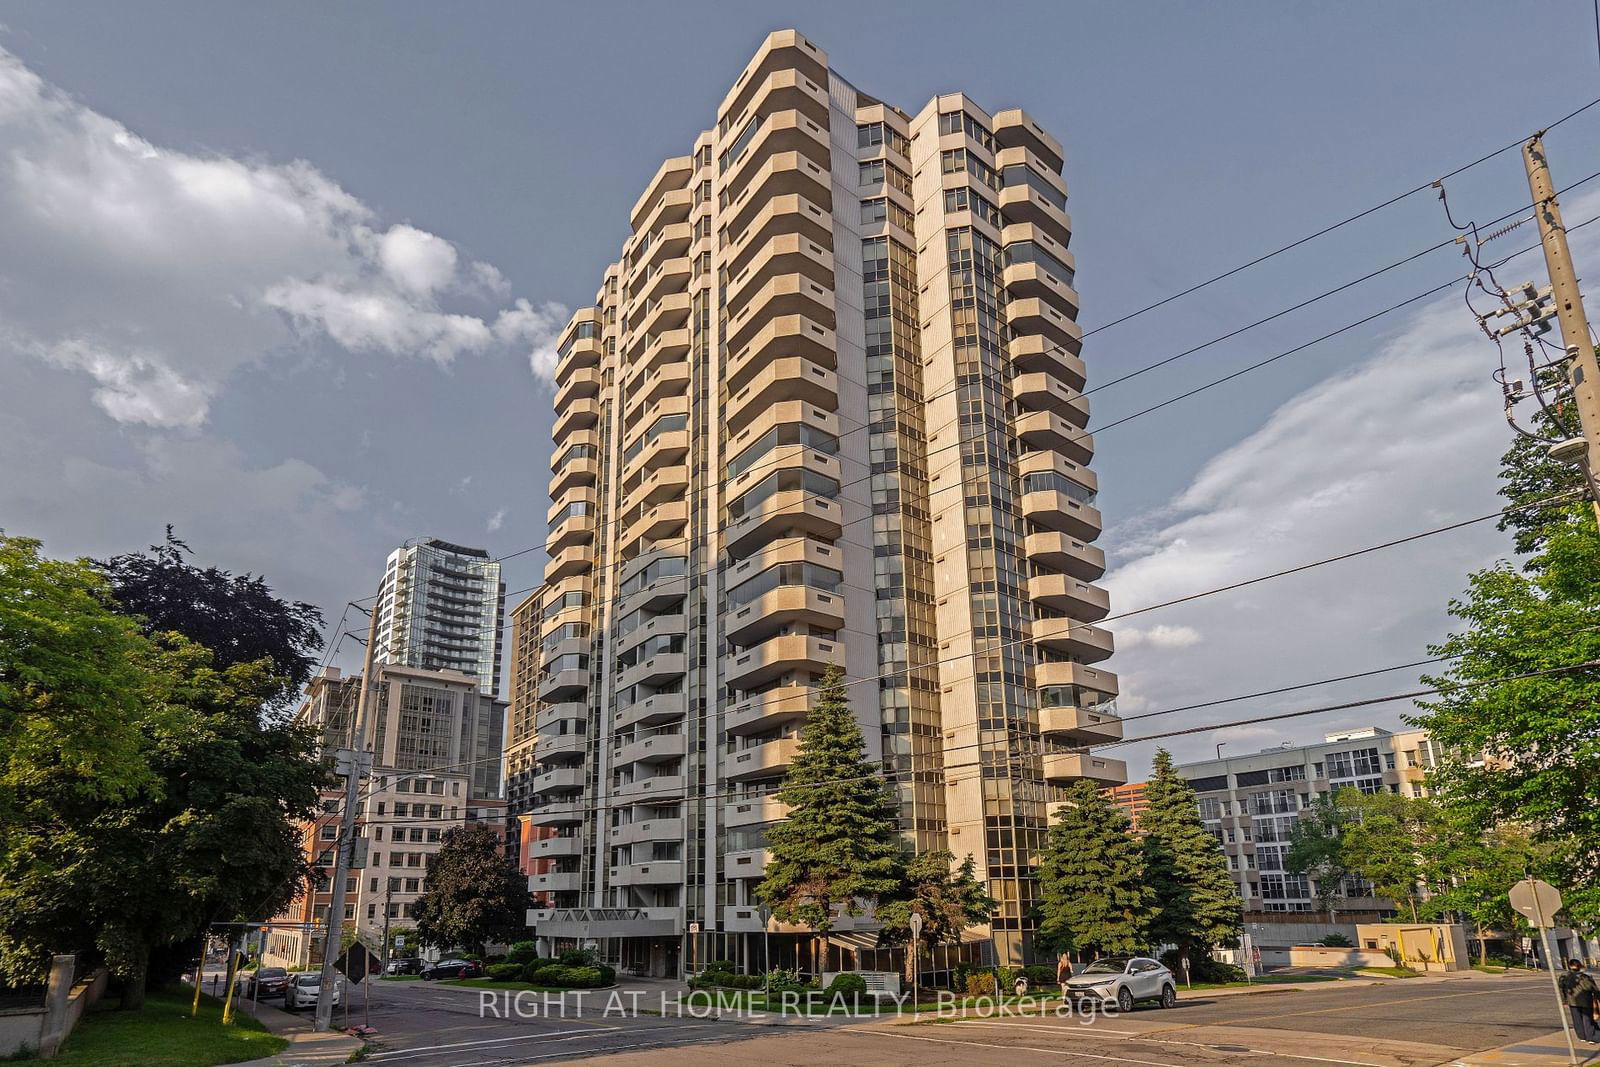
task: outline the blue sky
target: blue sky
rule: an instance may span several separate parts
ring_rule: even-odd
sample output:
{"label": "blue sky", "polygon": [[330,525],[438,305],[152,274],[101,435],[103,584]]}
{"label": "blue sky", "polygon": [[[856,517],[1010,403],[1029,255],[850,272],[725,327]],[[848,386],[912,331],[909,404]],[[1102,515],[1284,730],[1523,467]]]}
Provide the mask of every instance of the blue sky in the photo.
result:
{"label": "blue sky", "polygon": [[[14,105],[0,93],[0,229],[18,236],[0,256],[0,527],[45,538],[50,552],[101,554],[149,543],[174,521],[207,560],[264,573],[286,593],[332,607],[369,591],[388,549],[406,537],[432,534],[506,553],[543,540],[551,395],[528,369],[558,311],[587,302],[626,231],[626,213],[662,157],[683,153],[764,34],[794,25],[860,88],[914,111],[932,94],[961,89],[991,110],[1022,104],[1065,142],[1084,325],[1092,328],[1472,160],[1600,96],[1593,13],[1589,4],[926,4],[11,4],[0,15]],[[1494,459],[1504,444],[1490,347],[1474,338],[1457,296],[1396,315],[1102,435],[1098,460],[1115,612],[1492,509]],[[1490,527],[1118,626],[1127,710],[1148,710],[1415,659],[1448,625],[1441,606],[1470,570],[1505,550]],[[1091,386],[1223,333],[1453,235],[1426,192],[1222,284],[1089,338]],[[1106,423],[1459,275],[1462,261],[1448,248],[1256,331],[1092,396],[1095,423]],[[1519,208],[1527,188],[1514,152],[1448,182],[1457,212],[1485,219]],[[1600,169],[1600,107],[1553,132],[1548,147],[1563,185]],[[1405,674],[1239,707],[1242,714],[1405,688]],[[165,183],[199,173],[219,226],[177,204]],[[1336,717],[1229,736],[1241,749],[1350,722]],[[107,160],[115,123],[150,149],[142,161]],[[511,589],[537,581],[538,553],[507,563]],[[1600,211],[1573,194],[1569,222]],[[393,313],[380,332],[359,312]],[[337,283],[273,284],[277,274]]]}

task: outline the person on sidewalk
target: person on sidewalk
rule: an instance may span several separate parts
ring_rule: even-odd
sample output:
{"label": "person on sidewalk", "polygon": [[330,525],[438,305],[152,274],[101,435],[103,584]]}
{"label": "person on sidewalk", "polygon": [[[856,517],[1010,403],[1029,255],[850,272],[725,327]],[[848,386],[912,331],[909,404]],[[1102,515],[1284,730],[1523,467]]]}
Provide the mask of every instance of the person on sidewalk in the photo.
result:
{"label": "person on sidewalk", "polygon": [[1057,984],[1065,988],[1066,982],[1073,974],[1073,970],[1069,956],[1065,953],[1059,953],[1056,974]]}
{"label": "person on sidewalk", "polygon": [[1600,1043],[1600,1030],[1595,1023],[1596,1003],[1600,995],[1600,988],[1591,976],[1586,973],[1580,960],[1575,958],[1567,960],[1567,969],[1558,979],[1558,986],[1563,1004],[1567,1006],[1575,1035],[1583,1040],[1593,1043]]}

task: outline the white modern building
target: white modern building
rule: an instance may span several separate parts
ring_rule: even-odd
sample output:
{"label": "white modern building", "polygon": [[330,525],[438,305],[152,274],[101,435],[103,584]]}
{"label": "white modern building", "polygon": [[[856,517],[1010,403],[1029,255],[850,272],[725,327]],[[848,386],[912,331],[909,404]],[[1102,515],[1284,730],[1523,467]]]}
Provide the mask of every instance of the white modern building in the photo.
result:
{"label": "white modern building", "polygon": [[454,671],[474,676],[482,694],[492,697],[499,693],[505,589],[499,564],[484,549],[466,547],[437,539],[429,539],[394,550],[389,556],[376,607],[378,614],[376,662],[428,669]]}

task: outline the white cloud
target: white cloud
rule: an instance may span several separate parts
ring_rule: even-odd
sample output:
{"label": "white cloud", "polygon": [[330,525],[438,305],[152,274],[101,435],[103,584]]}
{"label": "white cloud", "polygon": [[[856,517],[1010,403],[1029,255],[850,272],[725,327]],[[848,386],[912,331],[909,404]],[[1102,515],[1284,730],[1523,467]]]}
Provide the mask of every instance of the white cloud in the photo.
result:
{"label": "white cloud", "polygon": [[477,261],[464,265],[452,242],[406,223],[383,226],[368,206],[303,160],[285,163],[179,151],[154,144],[44,82],[12,53],[0,51],[0,355],[39,359],[83,373],[94,381],[96,404],[118,422],[194,430],[206,421],[212,401],[232,373],[299,338],[326,336],[352,351],[421,356],[443,364],[461,355],[515,345],[548,343],[540,315],[565,319],[552,304],[538,312],[524,299],[491,320],[440,304],[443,298],[505,297],[508,287],[497,268]]}
{"label": "white cloud", "polygon": [[1185,648],[1199,643],[1202,639],[1201,633],[1192,627],[1182,626],[1156,625],[1145,630],[1135,627],[1118,627],[1116,631],[1116,643],[1119,650],[1126,650],[1141,646],[1160,648]]}
{"label": "white cloud", "polygon": [[525,298],[519,298],[513,307],[500,313],[494,326],[495,336],[505,343],[524,343],[531,346],[529,362],[535,377],[546,384],[553,384],[557,358],[554,342],[569,318],[569,310],[561,304],[549,302],[536,309]]}
{"label": "white cloud", "polygon": [[495,511],[488,520],[486,526],[487,533],[493,533],[500,530],[505,520],[507,509],[503,507]]}

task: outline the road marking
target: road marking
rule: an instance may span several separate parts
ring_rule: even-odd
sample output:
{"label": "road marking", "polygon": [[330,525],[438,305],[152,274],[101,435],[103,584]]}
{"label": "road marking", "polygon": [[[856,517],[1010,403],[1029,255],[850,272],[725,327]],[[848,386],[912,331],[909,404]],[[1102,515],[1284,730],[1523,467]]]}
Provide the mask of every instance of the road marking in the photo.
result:
{"label": "road marking", "polygon": [[1048,1048],[966,1041],[917,1036],[855,1027],[840,1027],[841,1030],[878,1036],[970,1047],[983,1047],[1013,1052],[1018,1051],[1032,1051],[1052,1055],[1099,1060],[1109,1062],[1139,1064],[1145,1067],[1187,1067],[1187,1065],[1167,1062]]}
{"label": "road marking", "polygon": [[[589,1056],[600,1056],[633,1049],[663,1049],[701,1044],[702,1040],[698,1037],[691,1040],[676,1042],[642,1042],[624,1045],[601,1046],[589,1051]],[[538,1061],[567,1055],[565,1052],[546,1054],[517,1061],[518,1064],[530,1064]],[[506,1064],[513,1063],[509,1060],[495,1062]],[[457,1065],[457,1067],[466,1067],[466,1065]],[[729,1040],[733,1040],[731,1034]]]}
{"label": "road marking", "polygon": [[1188,1045],[1218,1051],[1242,1051],[1258,1055],[1349,1065],[1356,1067],[1385,1067],[1385,1065],[1370,1062],[1290,1053],[1246,1047],[1241,1049],[1224,1049],[1219,1047],[1219,1043],[1213,1043],[1144,1036],[1141,1032],[1100,1028],[1092,1026],[1072,1029],[1064,1025],[1060,1026],[1006,1022],[1000,1021],[958,1020],[955,1025],[982,1026],[1004,1026],[1086,1037],[1092,1037],[1099,1033],[1110,1033],[1130,1035],[1135,1039],[1156,1043]]}
{"label": "road marking", "polygon": [[[1343,1011],[1371,1009],[1375,1007],[1389,1007],[1395,1005],[1468,996],[1504,994],[1505,989],[1494,989],[1385,1000],[1378,1004],[1364,1004],[1305,1010],[1296,1012],[1279,1012],[1272,1014],[1272,1018],[1330,1013]],[[1189,1024],[1193,1026],[1206,1025],[1232,1025],[1260,1021],[1258,1017],[1245,1017],[1238,1019]]]}
{"label": "road marking", "polygon": [[408,1058],[413,1055],[428,1052],[475,1047],[521,1041],[555,1039],[570,1035],[583,1035],[623,1029],[619,1026],[604,1027],[596,1025],[576,1030],[551,1032],[539,1034],[530,1034],[430,1046],[402,1048],[374,1054],[367,1058],[371,1060]]}

